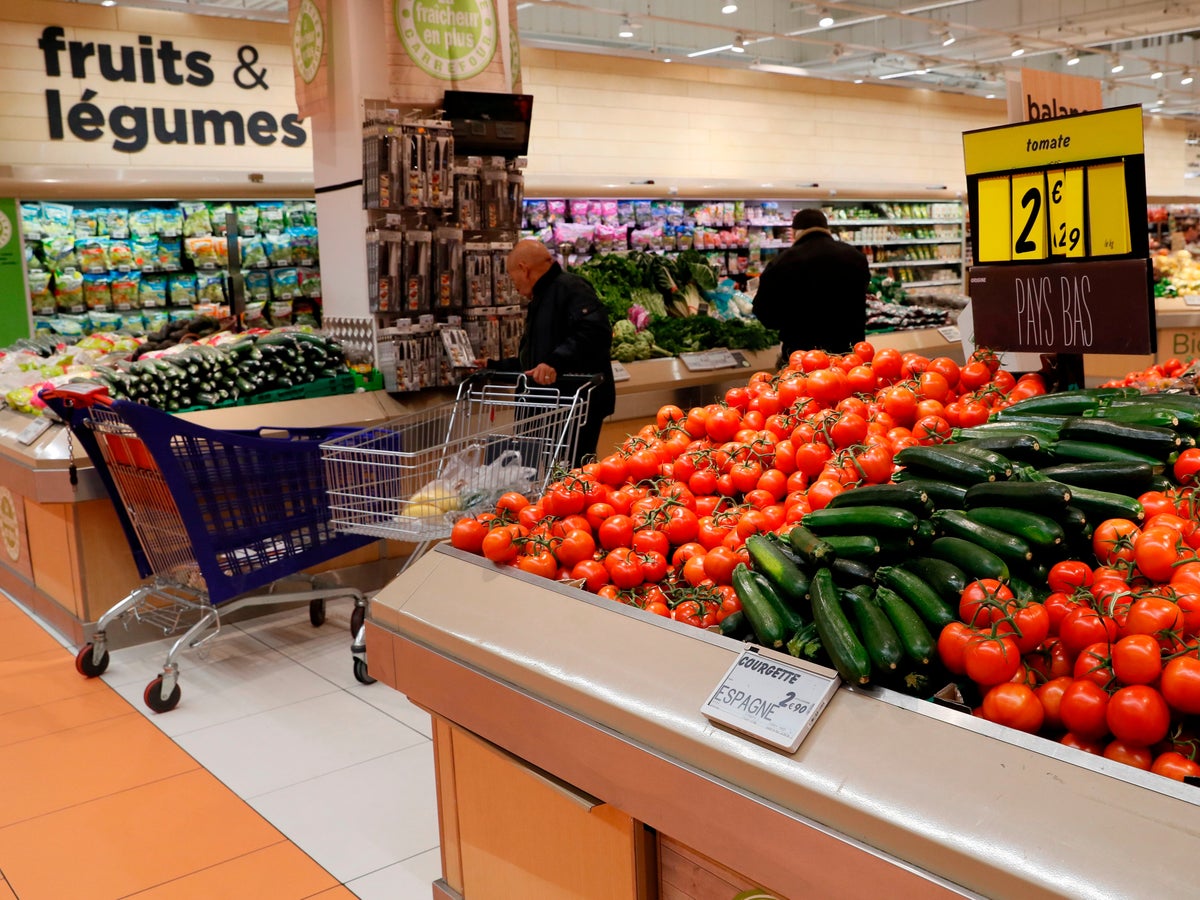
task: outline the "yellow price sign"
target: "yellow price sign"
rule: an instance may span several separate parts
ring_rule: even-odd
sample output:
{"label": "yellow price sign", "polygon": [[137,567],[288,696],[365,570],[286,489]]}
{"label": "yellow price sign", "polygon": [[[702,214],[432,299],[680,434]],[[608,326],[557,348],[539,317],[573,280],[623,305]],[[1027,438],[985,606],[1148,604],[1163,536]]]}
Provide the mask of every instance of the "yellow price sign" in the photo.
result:
{"label": "yellow price sign", "polygon": [[986,178],[980,178],[978,182],[978,262],[994,262],[1009,261],[1011,257],[1010,179],[1006,176]]}
{"label": "yellow price sign", "polygon": [[1081,258],[1086,256],[1086,244],[1084,238],[1085,215],[1084,172],[1082,167],[1047,171],[1049,209],[1050,255]]}
{"label": "yellow price sign", "polygon": [[1092,256],[1106,256],[1130,253],[1130,235],[1124,161],[1087,166],[1090,251]]}
{"label": "yellow price sign", "polygon": [[1046,176],[1042,171],[1011,176],[1011,202],[1013,229],[1016,233],[1012,245],[1012,259],[1029,261],[1045,259],[1047,254]]}

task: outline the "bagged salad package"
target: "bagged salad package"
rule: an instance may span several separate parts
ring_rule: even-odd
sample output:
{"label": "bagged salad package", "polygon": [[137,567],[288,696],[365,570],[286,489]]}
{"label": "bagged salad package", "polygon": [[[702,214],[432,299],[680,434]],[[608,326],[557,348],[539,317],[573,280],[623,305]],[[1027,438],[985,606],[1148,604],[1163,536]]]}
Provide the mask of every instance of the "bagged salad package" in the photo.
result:
{"label": "bagged salad package", "polygon": [[98,310],[105,311],[111,309],[112,305],[111,288],[111,275],[107,272],[99,273],[89,272],[84,275],[83,292],[85,304],[89,310]]}

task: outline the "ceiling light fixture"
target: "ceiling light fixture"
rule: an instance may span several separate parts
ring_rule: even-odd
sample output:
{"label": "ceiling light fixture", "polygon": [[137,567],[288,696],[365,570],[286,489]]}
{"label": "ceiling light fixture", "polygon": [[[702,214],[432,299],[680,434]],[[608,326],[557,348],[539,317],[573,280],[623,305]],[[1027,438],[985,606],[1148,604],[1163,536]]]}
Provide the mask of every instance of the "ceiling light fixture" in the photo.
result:
{"label": "ceiling light fixture", "polygon": [[721,11],[724,14],[730,14],[735,13],[739,10],[737,4],[732,2],[728,2],[723,5]]}
{"label": "ceiling light fixture", "polygon": [[1025,52],[1025,50],[1014,37],[1012,44],[1011,57],[1021,57]]}
{"label": "ceiling light fixture", "polygon": [[667,57],[663,59],[664,64],[665,63],[670,63],[673,61],[671,57]]}
{"label": "ceiling light fixture", "polygon": [[946,47],[950,46],[956,42],[956,39],[952,32],[947,31],[943,40],[942,41],[942,46]]}
{"label": "ceiling light fixture", "polygon": [[737,34],[730,48],[735,53],[745,53],[745,42],[742,34]]}
{"label": "ceiling light fixture", "polygon": [[986,95],[986,99],[995,99],[996,95],[994,93],[990,93]]}
{"label": "ceiling light fixture", "polygon": [[622,23],[620,31],[618,33],[621,38],[632,38],[634,35],[633,27],[631,21],[628,17],[625,17]]}
{"label": "ceiling light fixture", "polygon": [[1160,70],[1154,72],[1149,76],[1151,80],[1158,80],[1164,77],[1164,73]]}
{"label": "ceiling light fixture", "polygon": [[819,17],[818,24],[820,28],[830,28],[835,24],[835,20],[829,10],[825,9],[820,9],[818,12]]}
{"label": "ceiling light fixture", "polygon": [[1184,86],[1192,84],[1194,79],[1189,69],[1185,69],[1182,77],[1179,83]]}
{"label": "ceiling light fixture", "polygon": [[1072,50],[1066,61],[1066,65],[1071,66],[1079,65],[1081,58],[1078,51]]}
{"label": "ceiling light fixture", "polygon": [[864,79],[860,78],[856,79],[855,78],[853,84],[860,84],[864,83]]}
{"label": "ceiling light fixture", "polygon": [[1118,74],[1124,71],[1124,66],[1120,61],[1118,57],[1113,57],[1111,60],[1111,66],[1110,70],[1111,74]]}
{"label": "ceiling light fixture", "polygon": [[101,0],[101,6],[108,7],[116,6],[117,0]]}
{"label": "ceiling light fixture", "polygon": [[879,80],[888,80],[905,77],[928,74],[929,70],[926,68],[917,69],[884,75],[879,76]]}

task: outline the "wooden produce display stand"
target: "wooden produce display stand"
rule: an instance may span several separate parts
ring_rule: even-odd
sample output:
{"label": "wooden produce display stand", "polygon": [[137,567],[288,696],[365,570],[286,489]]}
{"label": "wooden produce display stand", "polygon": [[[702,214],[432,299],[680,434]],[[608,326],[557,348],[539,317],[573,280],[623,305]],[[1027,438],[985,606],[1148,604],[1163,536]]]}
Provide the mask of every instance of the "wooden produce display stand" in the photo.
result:
{"label": "wooden produce display stand", "polygon": [[1194,891],[1190,863],[1200,822],[1197,789],[994,725],[950,709],[882,690],[838,689],[795,754],[777,750],[707,720],[700,708],[742,649],[741,644],[439,545],[383,590],[370,606],[367,641],[372,674],[433,714],[443,870],[433,896],[481,900],[495,896],[731,899],[754,887],[780,898],[1190,896]]}

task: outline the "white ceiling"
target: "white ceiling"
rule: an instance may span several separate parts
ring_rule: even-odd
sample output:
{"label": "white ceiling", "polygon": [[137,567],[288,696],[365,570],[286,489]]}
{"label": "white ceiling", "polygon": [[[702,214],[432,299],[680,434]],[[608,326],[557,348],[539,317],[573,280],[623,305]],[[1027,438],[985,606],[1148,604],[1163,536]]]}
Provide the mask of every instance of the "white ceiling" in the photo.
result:
{"label": "white ceiling", "polygon": [[[793,0],[543,0],[526,0],[517,4],[521,42],[528,46],[666,60],[674,64],[699,64],[749,68],[840,80],[884,80],[894,84],[1004,97],[1005,73],[1025,66],[1104,80],[1106,106],[1141,103],[1146,109],[1166,115],[1200,117],[1200,80],[1182,84],[1193,73],[1200,77],[1200,0],[864,0],[808,2]],[[122,4],[257,19],[286,20],[286,0],[121,0]],[[1079,63],[1068,66],[1067,60],[1078,53]],[[824,16],[834,20],[825,28],[819,23]],[[734,13],[721,12],[729,4],[738,7]],[[740,39],[745,52],[733,50]]]}

